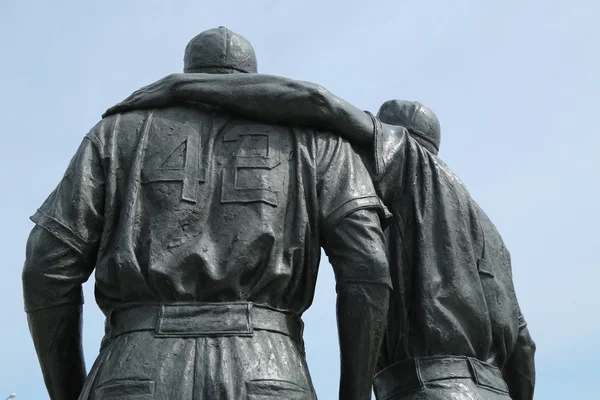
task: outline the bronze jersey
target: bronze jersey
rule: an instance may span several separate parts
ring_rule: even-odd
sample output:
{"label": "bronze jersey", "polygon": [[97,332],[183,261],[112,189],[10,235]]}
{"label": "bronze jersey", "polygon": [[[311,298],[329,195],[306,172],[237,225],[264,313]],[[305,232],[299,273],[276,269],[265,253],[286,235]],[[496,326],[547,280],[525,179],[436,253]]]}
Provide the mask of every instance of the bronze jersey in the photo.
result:
{"label": "bronze jersey", "polygon": [[513,285],[509,253],[495,227],[473,199],[465,186],[440,158],[425,149],[402,127],[383,124],[377,120],[375,152],[368,157],[373,167],[375,185],[383,201],[394,215],[394,220],[387,232],[388,254],[394,291],[390,305],[387,335],[384,345],[381,368],[411,357],[450,355],[469,356],[502,367],[513,351],[522,319]]}
{"label": "bronze jersey", "polygon": [[[313,297],[322,245],[327,250],[328,236],[335,233],[336,224],[347,215],[358,210],[382,208],[366,169],[348,142],[332,134],[242,120],[213,109],[175,107],[166,109],[125,113],[104,119],[86,136],[57,188],[31,219],[80,255],[79,261],[70,263],[58,257],[54,260],[32,260],[41,265],[25,267],[38,273],[45,289],[25,294],[26,308],[30,310],[81,300],[77,287],[96,268],[96,301],[105,313],[122,303],[195,301],[208,302],[247,301],[267,305],[299,315],[309,307]],[[389,285],[389,275],[385,270],[371,280]],[[369,248],[369,238],[364,236],[365,248]],[[336,271],[336,276],[344,278],[344,271]]]}

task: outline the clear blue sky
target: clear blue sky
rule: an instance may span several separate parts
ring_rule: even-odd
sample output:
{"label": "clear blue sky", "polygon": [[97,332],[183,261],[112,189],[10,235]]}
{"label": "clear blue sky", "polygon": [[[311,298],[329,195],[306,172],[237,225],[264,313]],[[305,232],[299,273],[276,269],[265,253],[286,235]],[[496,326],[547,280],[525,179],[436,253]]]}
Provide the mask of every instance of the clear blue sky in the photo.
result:
{"label": "clear blue sky", "polygon": [[[32,224],[27,220],[56,185],[83,136],[98,121],[103,110],[138,88],[167,74],[181,71],[183,50],[188,40],[199,32],[222,24],[247,37],[256,47],[260,71],[316,82],[364,109],[375,111],[383,101],[393,98],[418,100],[436,110],[442,124],[442,149],[440,155],[461,178],[498,227],[511,251],[518,296],[537,345],[537,399],[596,398],[600,329],[598,290],[600,238],[599,228],[600,184],[597,161],[600,52],[599,2],[592,0],[550,0],[310,1],[255,0],[251,1],[179,1],[137,0],[119,1],[1,0],[0,5],[0,106],[1,148],[0,245],[2,260],[0,354],[0,397],[16,391],[19,399],[40,400],[47,398],[23,311],[20,277],[26,239]],[[337,399],[338,358],[333,276],[325,259],[314,304],[306,316],[307,358],[320,399]],[[89,367],[96,356],[102,333],[103,318],[93,302],[92,282],[85,287],[84,346]]]}

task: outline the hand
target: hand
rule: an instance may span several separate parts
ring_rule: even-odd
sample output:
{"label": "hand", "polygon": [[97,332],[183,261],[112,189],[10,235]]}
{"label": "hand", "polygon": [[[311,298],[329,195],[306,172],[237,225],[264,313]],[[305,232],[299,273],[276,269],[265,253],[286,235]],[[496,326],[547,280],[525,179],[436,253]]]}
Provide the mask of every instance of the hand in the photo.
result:
{"label": "hand", "polygon": [[171,74],[159,80],[136,91],[124,100],[108,109],[102,116],[103,118],[113,114],[139,109],[163,108],[171,105],[175,102],[174,89],[176,82],[180,80],[179,76],[183,74]]}

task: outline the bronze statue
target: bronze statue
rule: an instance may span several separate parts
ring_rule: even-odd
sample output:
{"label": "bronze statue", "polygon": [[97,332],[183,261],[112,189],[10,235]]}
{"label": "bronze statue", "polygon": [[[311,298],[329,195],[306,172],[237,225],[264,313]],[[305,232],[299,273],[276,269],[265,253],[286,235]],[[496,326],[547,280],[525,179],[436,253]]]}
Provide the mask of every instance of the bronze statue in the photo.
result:
{"label": "bronze statue", "polygon": [[[321,130],[279,125],[240,117],[216,107],[194,104],[192,99],[158,109],[114,113],[100,121],[84,138],[59,185],[31,219],[36,223],[28,241],[23,277],[25,302],[31,331],[51,400],[163,399],[167,400],[316,399],[304,357],[302,315],[312,302],[322,246],[335,270],[341,359],[340,399],[369,400],[388,308],[391,283],[380,221],[387,216],[363,162],[344,138]],[[222,27],[199,34],[186,48],[185,71],[210,73],[216,76],[255,75],[257,61],[249,41]],[[106,333],[98,358],[86,378],[81,345],[81,286],[95,270],[97,303],[106,316]]]}
{"label": "bronze statue", "polygon": [[532,399],[535,379],[534,356],[535,348],[517,301],[512,280],[510,256],[496,228],[470,195],[460,180],[437,155],[440,141],[440,126],[434,112],[418,103],[394,100],[383,103],[377,118],[356,108],[318,85],[267,75],[216,77],[199,74],[186,75],[174,74],[136,92],[122,103],[108,110],[108,114],[121,110],[161,107],[177,101],[192,101],[219,106],[236,113],[273,122],[331,130],[347,138],[359,147],[379,195],[395,217],[385,233],[394,289],[390,304],[389,320],[375,381],[375,392],[378,400],[405,399]]}

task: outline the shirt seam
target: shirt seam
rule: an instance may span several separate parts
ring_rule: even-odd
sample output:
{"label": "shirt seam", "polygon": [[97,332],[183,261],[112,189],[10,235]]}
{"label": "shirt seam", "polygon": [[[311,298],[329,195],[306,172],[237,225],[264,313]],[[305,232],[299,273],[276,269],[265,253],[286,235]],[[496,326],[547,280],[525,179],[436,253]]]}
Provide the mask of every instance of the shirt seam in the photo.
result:
{"label": "shirt seam", "polygon": [[69,246],[79,254],[84,255],[85,246],[91,243],[81,237],[66,225],[57,219],[47,214],[40,210],[39,210],[29,219],[33,222],[46,230],[62,242]]}

